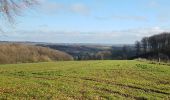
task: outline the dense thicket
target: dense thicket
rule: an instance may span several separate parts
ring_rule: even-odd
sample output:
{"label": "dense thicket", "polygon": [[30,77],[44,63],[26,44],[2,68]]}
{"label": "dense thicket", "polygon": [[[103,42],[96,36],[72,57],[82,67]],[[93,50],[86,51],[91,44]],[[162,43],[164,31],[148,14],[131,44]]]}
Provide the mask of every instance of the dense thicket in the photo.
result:
{"label": "dense thicket", "polygon": [[166,32],[159,34],[148,37],[145,37],[140,41],[140,45],[140,46],[137,46],[138,45],[136,42],[136,49],[137,51],[136,52],[142,56],[145,57],[152,59],[156,59],[154,58],[161,60],[159,59],[165,60],[169,60],[170,56],[170,33]]}
{"label": "dense thicket", "polygon": [[17,44],[0,44],[0,62],[1,64],[12,63],[20,63],[37,62],[44,62],[49,61],[66,60],[73,60],[72,56],[71,56],[68,54],[60,51],[47,48],[38,46],[25,45]]}

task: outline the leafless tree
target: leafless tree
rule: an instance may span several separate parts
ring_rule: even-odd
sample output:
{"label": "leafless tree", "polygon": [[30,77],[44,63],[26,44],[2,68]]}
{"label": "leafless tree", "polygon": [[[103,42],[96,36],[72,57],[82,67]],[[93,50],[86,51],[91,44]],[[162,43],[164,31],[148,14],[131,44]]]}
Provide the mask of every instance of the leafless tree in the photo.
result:
{"label": "leafless tree", "polygon": [[143,53],[146,54],[147,53],[148,45],[148,39],[149,38],[145,37],[141,40],[141,44],[143,49]]}
{"label": "leafless tree", "polygon": [[[143,52],[143,56],[144,54],[147,58],[147,56],[154,59],[158,59],[158,61],[163,60],[167,61],[168,59],[169,61],[170,55],[170,32],[165,32],[158,34],[148,37],[144,37],[141,41],[142,42],[136,42],[136,46],[137,52],[138,54],[139,48],[139,47],[143,46],[142,47],[144,51]],[[138,45],[141,44],[141,46]]]}
{"label": "leafless tree", "polygon": [[139,56],[141,51],[141,43],[138,41],[136,41],[135,45],[136,51],[136,55]]}
{"label": "leafless tree", "polygon": [[37,1],[35,0],[0,0],[0,13],[1,17],[4,17],[8,19],[8,21],[11,21],[9,22],[13,21],[14,17],[17,15],[19,15],[19,12],[22,10],[35,4],[37,4]]}

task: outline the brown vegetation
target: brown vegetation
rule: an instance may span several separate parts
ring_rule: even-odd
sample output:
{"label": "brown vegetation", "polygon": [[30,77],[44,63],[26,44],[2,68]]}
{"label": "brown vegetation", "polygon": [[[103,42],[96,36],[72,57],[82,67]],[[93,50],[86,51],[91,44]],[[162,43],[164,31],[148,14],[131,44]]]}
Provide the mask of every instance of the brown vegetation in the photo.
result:
{"label": "brown vegetation", "polygon": [[72,56],[71,56],[68,54],[60,51],[47,48],[38,46],[25,45],[21,44],[0,44],[0,62],[1,64],[12,63],[21,63],[38,62],[54,61],[61,60],[73,60]]}

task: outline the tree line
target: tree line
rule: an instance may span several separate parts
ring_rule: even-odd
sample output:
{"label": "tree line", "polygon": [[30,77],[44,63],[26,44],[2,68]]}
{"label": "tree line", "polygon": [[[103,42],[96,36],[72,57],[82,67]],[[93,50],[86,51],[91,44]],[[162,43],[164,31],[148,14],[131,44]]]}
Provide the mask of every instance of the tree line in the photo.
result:
{"label": "tree line", "polygon": [[163,33],[155,35],[148,37],[141,38],[143,39],[140,41],[136,41],[135,45],[136,51],[136,56],[150,59],[164,60],[168,61],[166,60],[169,60],[170,56],[170,33],[168,32],[163,32]]}

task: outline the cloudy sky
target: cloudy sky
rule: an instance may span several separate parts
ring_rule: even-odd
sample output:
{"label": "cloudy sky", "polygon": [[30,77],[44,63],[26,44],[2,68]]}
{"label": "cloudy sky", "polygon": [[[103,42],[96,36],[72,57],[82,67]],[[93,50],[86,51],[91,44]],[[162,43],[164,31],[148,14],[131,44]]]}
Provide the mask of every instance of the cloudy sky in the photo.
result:
{"label": "cloudy sky", "polygon": [[22,14],[16,18],[15,24],[8,24],[4,20],[0,25],[0,27],[3,27],[3,33],[1,32],[0,40],[11,41],[28,41],[41,42],[64,43],[93,43],[116,44],[124,44],[128,43],[131,44],[145,36],[149,36],[155,34],[166,31],[170,31],[170,12],[169,14],[170,6],[170,0],[39,0],[41,4],[30,9],[22,12]]}

